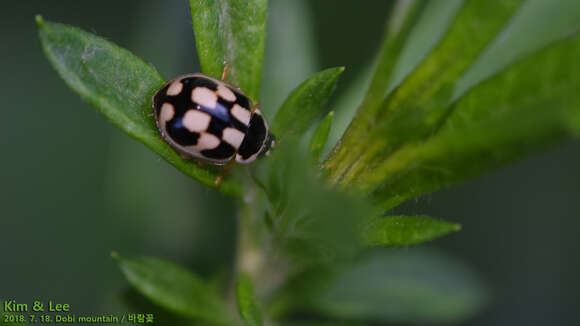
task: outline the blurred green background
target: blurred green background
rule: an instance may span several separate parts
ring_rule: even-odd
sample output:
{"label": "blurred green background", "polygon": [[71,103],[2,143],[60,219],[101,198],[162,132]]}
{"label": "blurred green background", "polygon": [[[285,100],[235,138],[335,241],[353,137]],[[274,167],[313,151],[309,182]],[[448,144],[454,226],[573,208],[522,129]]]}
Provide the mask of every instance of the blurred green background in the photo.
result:
{"label": "blurred green background", "polygon": [[[196,60],[189,10],[185,0],[155,1],[151,0],[51,1],[6,2],[1,12],[0,91],[4,124],[1,130],[2,158],[0,165],[0,247],[3,253],[0,265],[0,299],[14,299],[25,302],[37,299],[70,303],[75,313],[108,313],[136,311],[128,286],[109,255],[111,251],[158,256],[186,265],[203,275],[226,274],[233,256],[235,211],[230,200],[197,184],[174,169],[144,147],[121,133],[68,89],[49,65],[40,48],[33,17],[40,12],[46,19],[82,27],[127,48],[155,66],[165,78],[199,70]],[[564,144],[526,160],[475,179],[406,203],[396,211],[405,214],[427,214],[461,222],[463,231],[427,245],[444,249],[474,267],[490,285],[493,297],[490,306],[468,325],[580,325],[580,271],[578,230],[580,225],[580,142]],[[381,0],[353,1],[299,1],[271,0],[262,108],[269,117],[291,89],[310,74],[327,67],[342,65],[347,67],[337,94],[344,92],[364,74],[377,49],[392,2]],[[275,65],[282,60],[291,60],[296,68],[283,72]],[[336,112],[345,121],[350,112]]]}

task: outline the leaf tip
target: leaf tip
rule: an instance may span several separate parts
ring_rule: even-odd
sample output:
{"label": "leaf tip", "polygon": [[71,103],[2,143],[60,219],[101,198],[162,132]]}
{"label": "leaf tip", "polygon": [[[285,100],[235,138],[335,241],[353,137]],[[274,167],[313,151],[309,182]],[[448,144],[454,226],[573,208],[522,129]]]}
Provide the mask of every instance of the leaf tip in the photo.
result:
{"label": "leaf tip", "polygon": [[457,223],[451,225],[451,227],[452,231],[457,232],[461,230],[462,228],[461,224],[455,224]]}
{"label": "leaf tip", "polygon": [[334,80],[335,83],[342,75],[346,68],[344,67],[346,66],[337,66],[339,67],[330,68],[326,71],[332,76],[332,79],[330,80]]}
{"label": "leaf tip", "polygon": [[336,67],[328,69],[328,71],[332,71],[333,75],[334,73],[337,78],[338,78],[338,76],[342,75],[342,74],[345,70],[346,69],[345,66],[339,66],[337,67]]}
{"label": "leaf tip", "polygon": [[42,27],[44,24],[44,20],[42,16],[43,15],[38,14],[36,15],[35,16],[35,21],[38,27]]}

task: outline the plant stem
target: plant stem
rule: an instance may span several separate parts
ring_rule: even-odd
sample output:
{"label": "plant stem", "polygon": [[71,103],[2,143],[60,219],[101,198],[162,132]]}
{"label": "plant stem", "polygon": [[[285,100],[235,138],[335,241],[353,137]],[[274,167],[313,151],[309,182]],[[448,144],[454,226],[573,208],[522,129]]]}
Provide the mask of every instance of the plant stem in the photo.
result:
{"label": "plant stem", "polygon": [[260,244],[261,240],[259,214],[259,207],[258,203],[260,202],[257,189],[252,186],[246,188],[246,196],[239,203],[237,223],[237,239],[236,254],[234,266],[234,280],[241,273],[245,273],[259,286],[262,276],[261,271],[264,265],[265,259],[263,248]]}
{"label": "plant stem", "polygon": [[245,273],[251,278],[254,284],[255,292],[257,296],[264,296],[283,281],[286,276],[284,262],[279,260],[272,247],[272,234],[267,228],[263,220],[263,216],[264,192],[254,184],[251,186],[247,187],[247,195],[239,204],[239,213],[237,221],[237,250],[234,270],[236,278],[239,273]]}
{"label": "plant stem", "polygon": [[259,230],[257,230],[258,216],[256,205],[251,202],[246,204],[240,210],[240,215],[238,219],[238,236],[236,269],[238,273],[246,273],[255,281],[259,279],[260,271],[263,266],[265,260],[264,253],[259,243],[260,241]]}

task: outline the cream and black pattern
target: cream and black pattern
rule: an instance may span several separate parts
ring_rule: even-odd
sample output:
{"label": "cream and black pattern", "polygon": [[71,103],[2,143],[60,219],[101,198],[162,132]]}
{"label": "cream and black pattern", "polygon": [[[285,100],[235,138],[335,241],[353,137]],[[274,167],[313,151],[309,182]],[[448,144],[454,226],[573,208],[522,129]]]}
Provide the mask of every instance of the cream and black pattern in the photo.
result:
{"label": "cream and black pattern", "polygon": [[[219,80],[200,74],[192,74],[179,77],[170,81],[156,93],[153,99],[153,104],[157,125],[164,139],[177,150],[183,154],[188,155],[216,164],[225,164],[235,156],[240,163],[249,163],[262,153],[271,144],[267,125],[258,109],[251,115],[251,105],[249,99],[238,89]],[[199,112],[188,112],[195,109]]]}

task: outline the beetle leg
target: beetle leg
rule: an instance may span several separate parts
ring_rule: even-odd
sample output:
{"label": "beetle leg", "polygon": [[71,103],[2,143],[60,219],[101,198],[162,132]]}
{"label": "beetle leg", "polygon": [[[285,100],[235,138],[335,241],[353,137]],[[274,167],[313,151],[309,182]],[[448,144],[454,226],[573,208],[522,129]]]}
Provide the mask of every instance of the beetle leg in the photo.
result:
{"label": "beetle leg", "polygon": [[188,160],[192,159],[194,157],[189,154],[181,152],[179,152],[180,155],[183,159]]}
{"label": "beetle leg", "polygon": [[224,62],[224,67],[221,78],[222,81],[225,81],[226,78],[230,68],[229,64],[225,61]]}
{"label": "beetle leg", "polygon": [[224,169],[220,171],[220,173],[217,178],[216,177],[215,184],[216,188],[219,188],[223,180],[223,177],[229,172],[236,160],[236,155],[234,155],[232,159],[228,162]]}

